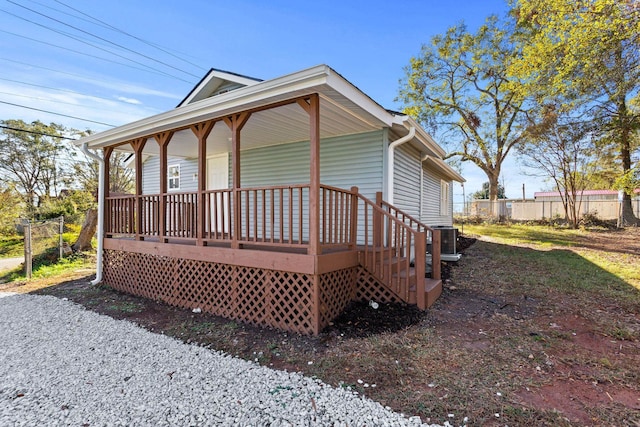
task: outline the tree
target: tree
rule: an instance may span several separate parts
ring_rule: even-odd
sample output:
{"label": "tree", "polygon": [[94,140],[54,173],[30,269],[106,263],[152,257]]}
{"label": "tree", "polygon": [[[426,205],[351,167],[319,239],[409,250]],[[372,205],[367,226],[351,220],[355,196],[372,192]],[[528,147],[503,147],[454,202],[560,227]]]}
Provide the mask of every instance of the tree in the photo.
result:
{"label": "tree", "polygon": [[15,190],[12,186],[6,186],[0,181],[0,234],[7,235],[15,234],[15,225],[23,211],[23,201],[19,194]]}
{"label": "tree", "polygon": [[51,196],[57,196],[61,184],[65,183],[67,177],[63,162],[58,161],[63,157],[68,147],[61,141],[65,127],[54,123],[46,125],[38,120],[28,124],[21,120],[2,120],[0,143],[0,173],[7,182],[13,185],[23,195],[29,216],[33,216],[36,210],[36,203]]}
{"label": "tree", "polygon": [[489,178],[489,199],[495,201],[498,197],[498,185],[502,164],[514,146],[520,142],[522,131],[526,123],[526,114],[523,108],[527,97],[506,83],[517,80],[507,75],[508,66],[520,53],[516,43],[517,35],[509,23],[499,23],[496,17],[490,17],[474,35],[468,32],[466,26],[462,24],[449,28],[445,34],[435,36],[429,45],[423,45],[420,56],[411,58],[409,66],[405,68],[406,76],[401,85],[399,98],[404,104],[404,111],[435,131],[442,131],[444,144],[449,151],[445,158],[457,156],[462,161],[470,161],[480,168]]}
{"label": "tree", "polygon": [[[114,151],[110,157],[109,189],[110,193],[130,193],[134,190],[135,182],[135,177],[134,170],[124,166],[130,155],[129,153]],[[84,160],[78,161],[74,163],[73,167],[76,179],[81,188],[92,193],[97,198],[99,171],[99,163],[94,159],[90,159],[85,156]]]}
{"label": "tree", "polygon": [[534,170],[540,171],[541,175],[552,179],[560,195],[565,213],[565,219],[576,229],[579,224],[582,193],[587,187],[589,171],[589,167],[593,165],[592,161],[595,148],[594,139],[594,132],[589,124],[578,121],[567,115],[558,114],[554,106],[541,107],[541,118],[539,122],[530,126],[527,132],[532,141],[522,145],[518,148],[524,159],[525,165]]}
{"label": "tree", "polygon": [[[487,181],[482,184],[482,189],[473,193],[472,198],[478,200],[489,199],[489,191],[490,183]],[[505,190],[503,185],[499,184],[498,187],[498,199],[504,199],[506,198],[505,194]]]}
{"label": "tree", "polygon": [[[594,122],[600,123],[603,136],[617,147],[619,170],[618,176],[628,176],[633,166],[632,155],[637,148],[637,133],[640,126],[640,118],[637,107],[640,84],[640,4],[635,0],[515,0],[513,11],[522,30],[528,32],[528,43],[522,47],[522,57],[510,63],[509,74],[520,78],[526,83],[519,87],[524,94],[535,88],[540,91],[539,96],[552,99],[561,96],[575,100],[569,108],[581,104],[587,108]],[[631,204],[631,194],[626,190],[623,201],[623,222],[629,224],[640,224],[640,220],[634,216]]]}

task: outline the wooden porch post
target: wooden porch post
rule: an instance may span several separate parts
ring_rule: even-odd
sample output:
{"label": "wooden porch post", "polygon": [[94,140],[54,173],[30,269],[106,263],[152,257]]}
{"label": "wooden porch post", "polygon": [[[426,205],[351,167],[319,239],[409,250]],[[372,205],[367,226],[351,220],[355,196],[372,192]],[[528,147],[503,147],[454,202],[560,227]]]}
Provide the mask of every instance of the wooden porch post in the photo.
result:
{"label": "wooden porch post", "polygon": [[421,231],[416,234],[415,247],[415,251],[414,255],[415,259],[416,289],[417,306],[424,311],[427,307],[425,283],[426,271],[426,231]]}
{"label": "wooden porch post", "polygon": [[135,153],[135,192],[136,196],[135,201],[135,207],[136,211],[135,215],[136,221],[135,227],[136,233],[136,240],[143,240],[142,231],[143,218],[142,199],[142,195],[143,189],[142,184],[142,151],[147,141],[147,138],[140,138],[131,142],[131,145]]}
{"label": "wooden porch post", "polygon": [[238,114],[224,118],[225,122],[230,129],[232,134],[232,177],[233,199],[233,208],[234,206],[233,219],[232,238],[231,247],[235,249],[241,248],[238,240],[241,236],[241,212],[240,195],[241,181],[240,158],[240,135],[242,127],[245,125],[250,116],[250,112],[243,112]]}
{"label": "wooden porch post", "polygon": [[313,94],[305,99],[298,99],[297,102],[309,115],[310,121],[310,178],[309,201],[309,245],[308,254],[313,255],[317,255],[321,253],[319,236],[320,220],[320,121],[319,98],[318,94]]}
{"label": "wooden porch post", "polygon": [[160,243],[166,243],[166,221],[167,217],[166,206],[166,199],[168,180],[167,151],[170,140],[173,134],[173,131],[167,131],[153,136],[159,145],[160,153],[160,188],[159,207],[158,230],[158,235]]}
{"label": "wooden porch post", "polygon": [[432,232],[432,278],[439,280],[441,279],[441,230],[435,229]]}
{"label": "wooden porch post", "polygon": [[358,216],[358,200],[359,188],[356,186],[352,186],[351,188],[350,209],[351,207],[350,218],[350,238],[349,249],[354,250],[357,246],[357,238]]}
{"label": "wooden porch post", "polygon": [[114,148],[112,147],[104,147],[103,150],[104,172],[104,210],[105,208],[104,217],[104,228],[103,232],[105,236],[109,232],[111,231],[111,224],[112,212],[107,210],[110,205],[107,200],[110,196],[110,158]]}
{"label": "wooden porch post", "polygon": [[197,217],[196,244],[199,246],[203,246],[203,240],[205,231],[206,209],[206,200],[204,192],[206,191],[206,141],[215,124],[215,121],[208,121],[191,126],[192,131],[198,139],[198,197],[197,201],[198,205]]}
{"label": "wooden porch post", "polygon": [[[382,246],[382,240],[380,230],[384,227],[382,219],[382,215],[380,213],[373,211],[373,228],[374,232],[373,237],[373,244],[374,248],[378,248]],[[376,198],[375,203],[377,207],[382,207],[382,192],[376,192]]]}

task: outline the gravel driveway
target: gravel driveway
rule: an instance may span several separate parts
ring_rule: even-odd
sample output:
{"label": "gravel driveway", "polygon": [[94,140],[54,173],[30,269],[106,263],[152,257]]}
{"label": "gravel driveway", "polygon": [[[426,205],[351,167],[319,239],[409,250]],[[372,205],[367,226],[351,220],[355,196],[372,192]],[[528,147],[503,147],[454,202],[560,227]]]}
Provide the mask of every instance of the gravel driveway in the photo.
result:
{"label": "gravel driveway", "polygon": [[120,426],[183,426],[212,425],[235,426],[416,426],[423,425],[418,418],[407,418],[384,408],[379,404],[343,388],[335,388],[296,373],[277,371],[194,345],[188,345],[168,337],[151,333],[129,322],[117,320],[88,311],[78,305],[49,296],[10,295],[0,298],[0,426],[64,425],[83,426],[107,425]]}

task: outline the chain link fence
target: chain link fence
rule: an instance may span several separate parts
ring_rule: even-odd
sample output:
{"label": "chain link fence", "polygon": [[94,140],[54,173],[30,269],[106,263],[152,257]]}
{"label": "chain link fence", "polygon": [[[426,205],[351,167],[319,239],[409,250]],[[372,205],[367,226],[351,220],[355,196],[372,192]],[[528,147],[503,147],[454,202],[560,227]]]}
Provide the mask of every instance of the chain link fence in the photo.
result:
{"label": "chain link fence", "polygon": [[26,278],[31,278],[34,264],[41,263],[51,263],[63,257],[68,250],[63,241],[64,225],[64,216],[56,219],[38,221],[23,219],[19,227],[24,234],[24,253],[25,261],[24,265]]}

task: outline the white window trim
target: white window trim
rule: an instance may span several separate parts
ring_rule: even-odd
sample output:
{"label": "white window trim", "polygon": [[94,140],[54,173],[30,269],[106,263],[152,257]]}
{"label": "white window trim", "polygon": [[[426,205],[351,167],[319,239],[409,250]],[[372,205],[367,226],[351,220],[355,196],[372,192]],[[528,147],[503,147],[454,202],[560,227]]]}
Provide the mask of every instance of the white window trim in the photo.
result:
{"label": "white window trim", "polygon": [[450,195],[450,182],[441,179],[440,186],[440,215],[445,216],[449,215]]}
{"label": "white window trim", "polygon": [[[181,175],[180,164],[177,164],[173,165],[168,165],[167,170],[167,187],[168,191],[173,191],[180,190],[181,186]],[[177,168],[177,177],[172,177],[171,174],[171,169],[173,168]],[[178,185],[179,186],[171,188],[171,181],[177,179]]]}

